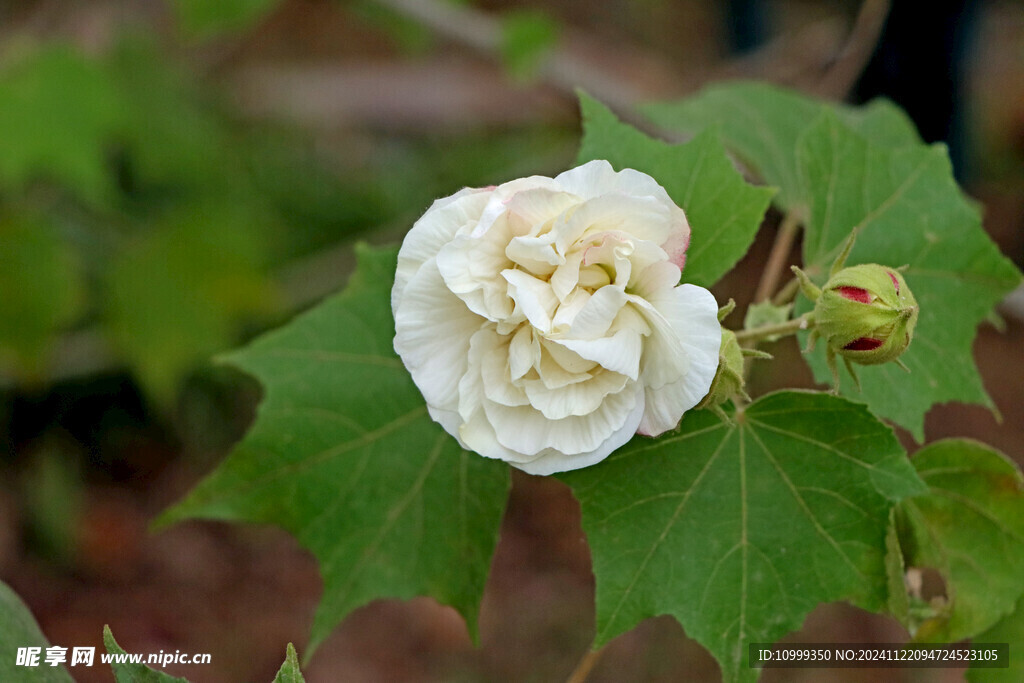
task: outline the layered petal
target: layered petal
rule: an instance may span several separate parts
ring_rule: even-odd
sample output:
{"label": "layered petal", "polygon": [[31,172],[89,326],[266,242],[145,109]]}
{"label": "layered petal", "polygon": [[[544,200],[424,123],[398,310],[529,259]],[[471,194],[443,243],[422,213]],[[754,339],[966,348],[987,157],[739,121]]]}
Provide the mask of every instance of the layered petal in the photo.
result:
{"label": "layered petal", "polygon": [[552,178],[534,176],[479,190],[465,190],[435,203],[412,228],[400,252],[392,301],[396,322],[395,347],[426,399],[430,415],[467,448],[538,475],[590,466],[603,459],[638,433],[657,435],[671,428],[707,393],[716,370],[721,337],[715,299],[703,288],[678,284],[691,232],[685,216],[653,178],[634,170],[615,171],[606,161],[593,161]]}

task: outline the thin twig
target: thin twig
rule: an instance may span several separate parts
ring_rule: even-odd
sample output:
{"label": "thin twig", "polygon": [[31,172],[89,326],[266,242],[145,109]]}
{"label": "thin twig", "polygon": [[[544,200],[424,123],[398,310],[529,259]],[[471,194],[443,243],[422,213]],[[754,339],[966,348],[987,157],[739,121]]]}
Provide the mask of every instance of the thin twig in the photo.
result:
{"label": "thin twig", "polygon": [[795,297],[799,289],[799,281],[795,278],[791,278],[786,284],[782,286],[772,299],[772,303],[776,306],[781,306],[790,303]]}
{"label": "thin twig", "polygon": [[747,330],[743,330],[735,332],[737,340],[742,343],[747,342],[755,342],[759,340],[771,337],[789,335],[808,328],[813,320],[811,312],[797,318],[778,324],[763,326]]}
{"label": "thin twig", "polygon": [[603,652],[603,648],[596,650],[589,650],[581,659],[567,680],[567,683],[583,683],[597,662]]}
{"label": "thin twig", "polygon": [[755,303],[767,300],[775,290],[790,253],[798,231],[801,219],[798,210],[791,210],[783,219],[768,257],[754,296]]}
{"label": "thin twig", "polygon": [[835,61],[819,80],[814,90],[818,95],[836,99],[843,99],[850,93],[874,52],[883,30],[891,7],[891,0],[864,0],[859,11],[846,43]]}

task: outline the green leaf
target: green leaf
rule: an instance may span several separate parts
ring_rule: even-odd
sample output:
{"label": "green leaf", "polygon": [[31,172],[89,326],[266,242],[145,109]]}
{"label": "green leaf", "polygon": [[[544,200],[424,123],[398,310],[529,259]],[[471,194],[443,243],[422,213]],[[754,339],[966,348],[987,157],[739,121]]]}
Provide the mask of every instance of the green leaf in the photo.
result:
{"label": "green leaf", "polygon": [[[749,305],[744,319],[744,330],[751,330],[762,326],[777,325],[787,322],[791,317],[793,304],[775,305],[769,300]],[[782,335],[773,335],[763,338],[767,343],[780,339]]]}
{"label": "green leaf", "polygon": [[917,145],[923,142],[909,116],[895,104],[886,99],[877,99],[859,107],[828,105],[822,105],[835,111],[843,122],[873,144],[881,147],[892,148]]}
{"label": "green leaf", "polygon": [[[190,683],[186,678],[174,677],[167,674],[153,669],[141,663],[132,663],[125,661],[120,662],[112,661],[111,668],[117,683]],[[103,640],[108,653],[112,655],[124,655],[126,659],[128,654],[121,648],[113,636],[109,626],[105,625],[103,631]]]}
{"label": "green leaf", "polygon": [[908,624],[910,619],[910,602],[905,581],[905,574],[906,568],[899,539],[896,520],[896,507],[890,512],[890,520],[885,540],[886,552],[885,559],[888,583],[888,603],[885,610],[903,624]]}
{"label": "green leaf", "polygon": [[305,683],[305,680],[300,670],[298,659],[293,643],[288,643],[285,660],[274,679],[273,683]]}
{"label": "green leaf", "polygon": [[921,624],[915,638],[935,642],[953,642],[976,636],[1010,613],[1024,591],[1024,478],[1014,464],[1001,454],[982,444],[966,440],[951,439],[929,445],[915,454],[912,463],[929,488],[929,493],[901,502],[900,507],[900,534],[907,566],[936,568],[945,578],[948,608],[932,619]]}
{"label": "green leaf", "polygon": [[[29,680],[40,683],[74,683],[64,666],[55,667],[45,664],[46,649],[49,644],[29,610],[17,595],[4,583],[0,581],[0,641],[3,645],[4,652],[0,658],[0,681],[20,681]],[[17,666],[17,649],[23,647],[40,647],[39,666],[33,667]]]}
{"label": "green leaf", "polygon": [[974,638],[975,643],[1010,643],[1010,656],[1009,667],[1003,668],[971,667],[966,674],[966,679],[971,683],[1020,683],[1024,678],[1024,658],[1021,654],[1021,646],[1024,642],[1024,597],[1017,602],[1012,614],[1004,618],[988,630]]}
{"label": "green leaf", "polygon": [[345,291],[228,357],[229,361],[260,379],[266,390],[254,427],[228,459],[181,503],[164,514],[163,523],[194,517],[246,520],[279,524],[319,558],[325,593],[316,615],[310,647],[314,649],[351,610],[377,598],[428,595],[461,611],[474,634],[476,616],[508,488],[508,466],[462,450],[429,416],[421,396],[392,347],[394,332],[389,300],[397,254],[394,250],[359,249],[359,267]]}
{"label": "green leaf", "polygon": [[207,37],[220,33],[232,31],[240,31],[250,28],[279,4],[280,0],[218,0],[214,2],[207,0],[173,0],[174,9],[180,24],[185,31],[196,36]]}
{"label": "green leaf", "polygon": [[[911,371],[909,375],[891,363],[859,369],[863,394],[849,381],[842,384],[845,395],[867,402],[872,411],[909,429],[919,441],[923,439],[924,414],[936,403],[958,400],[994,407],[981,382],[971,353],[977,326],[1000,299],[1020,282],[1020,274],[981,228],[979,214],[956,186],[944,148],[916,146],[893,149],[877,148],[842,124],[835,116],[825,113],[803,134],[798,147],[801,181],[806,188],[807,214],[803,257],[809,273],[821,284],[827,278],[828,268],[855,225],[861,228],[848,264],[879,263],[895,267],[910,264],[904,275],[919,304],[920,315],[912,344],[901,358]],[[828,383],[830,376],[822,346],[808,357],[818,382]]]}
{"label": "green leaf", "polygon": [[830,395],[807,392],[781,392],[762,397],[728,424],[705,410],[686,415],[679,431],[655,440],[635,439],[598,466],[562,475],[581,503],[584,527],[592,553],[597,595],[597,646],[634,627],[641,619],[669,613],[718,659],[726,681],[753,680],[758,672],[746,665],[748,642],[771,642],[800,627],[805,616],[819,603],[847,599],[875,611],[887,604],[886,536],[890,510],[897,500],[924,490],[893,433],[864,407]]}
{"label": "green leaf", "polygon": [[686,214],[692,230],[692,235],[683,276],[684,281],[708,287],[729,271],[746,252],[752,242],[774,192],[747,184],[733,166],[715,132],[707,131],[685,145],[671,145],[649,137],[619,120],[602,104],[584,94],[580,94],[585,132],[577,162],[606,158],[616,168],[633,168],[648,174],[657,180]]}
{"label": "green leaf", "polygon": [[114,192],[113,175],[108,164],[107,147],[123,119],[124,103],[103,66],[62,44],[29,49],[25,54],[7,59],[0,69],[0,132],[0,185],[19,190],[34,180],[50,180],[63,184],[87,200],[99,204],[107,203]]}
{"label": "green leaf", "polygon": [[918,143],[920,139],[910,119],[888,100],[876,100],[861,108],[826,104],[788,90],[764,83],[752,82],[734,82],[710,86],[694,96],[680,101],[649,104],[642,109],[654,122],[668,129],[693,134],[711,126],[718,129],[727,147],[766,182],[779,188],[775,202],[785,209],[800,203],[803,197],[803,188],[797,166],[796,149],[804,130],[814,122],[825,108],[833,109],[849,125],[876,145],[896,147]]}
{"label": "green leaf", "polygon": [[513,77],[520,79],[528,79],[534,76],[546,55],[551,51],[558,41],[559,31],[559,24],[541,10],[512,10],[501,16],[501,38],[499,53],[505,68]]}
{"label": "green leaf", "polygon": [[214,353],[227,349],[235,340],[240,325],[250,316],[275,310],[276,294],[261,268],[263,245],[256,219],[246,211],[218,205],[178,212],[164,218],[156,228],[138,241],[127,245],[106,274],[105,322],[115,344],[141,378],[152,395],[166,403],[173,398],[180,377]]}
{"label": "green leaf", "polygon": [[[970,352],[977,325],[1006,293],[1020,283],[1020,275],[981,229],[980,214],[957,187],[943,146],[925,147],[905,115],[885,100],[860,108],[830,105],[765,84],[739,83],[711,87],[683,102],[650,105],[645,111],[659,124],[674,130],[694,131],[713,126],[720,131],[727,146],[766,182],[781,188],[776,200],[783,208],[800,212],[805,220],[804,263],[819,284],[826,278],[829,266],[854,226],[863,226],[849,264],[874,262],[892,266],[911,265],[905,275],[922,309],[912,345],[902,359],[913,371],[908,376],[891,364],[861,368],[862,394],[856,392],[851,381],[843,382],[843,394],[868,403],[872,411],[907,428],[919,441],[923,439],[924,415],[933,404],[953,400],[991,406]],[[830,382],[823,345],[809,359],[818,382]]]}
{"label": "green leaf", "polygon": [[0,217],[0,289],[4,302],[0,309],[0,361],[11,355],[15,369],[29,376],[42,369],[52,340],[56,332],[69,323],[80,313],[84,296],[84,288],[76,255],[64,242],[48,222],[23,215]]}

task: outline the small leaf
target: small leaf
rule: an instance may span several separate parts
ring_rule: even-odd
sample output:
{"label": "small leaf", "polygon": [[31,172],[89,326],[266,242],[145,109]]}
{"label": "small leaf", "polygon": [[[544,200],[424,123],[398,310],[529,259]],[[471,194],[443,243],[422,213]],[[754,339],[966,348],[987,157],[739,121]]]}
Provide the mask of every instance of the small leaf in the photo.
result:
{"label": "small leaf", "polygon": [[140,240],[127,245],[106,274],[105,323],[116,346],[132,365],[151,394],[166,403],[172,399],[181,375],[234,343],[241,323],[253,315],[270,313],[275,308],[276,294],[261,268],[263,245],[256,218],[244,211],[220,205],[172,213]]}
{"label": "small leaf", "polygon": [[[51,666],[45,663],[46,648],[49,644],[28,608],[11,588],[0,581],[0,642],[4,651],[0,658],[0,681],[19,681],[30,680],[34,683],[74,683],[64,666]],[[17,662],[17,650],[24,647],[40,648],[38,666],[31,667],[19,666]]]}
{"label": "small leaf", "polygon": [[113,193],[113,175],[108,164],[107,149],[112,137],[122,122],[125,105],[109,75],[99,63],[64,45],[51,45],[32,49],[18,58],[6,60],[0,67],[0,132],[0,187],[20,189],[31,182],[42,179],[62,183],[86,200],[98,204],[107,204]]}
{"label": "small leaf", "polygon": [[805,392],[782,392],[762,397],[728,424],[706,410],[686,415],[680,430],[655,440],[635,439],[599,465],[560,476],[572,487],[581,505],[583,525],[591,548],[597,595],[597,645],[603,644],[647,618],[666,613],[676,617],[689,635],[708,648],[720,663],[725,681],[754,680],[758,672],[745,664],[749,642],[772,642],[800,626],[805,617],[818,603],[847,599],[875,611],[887,603],[886,536],[891,508],[897,500],[925,490],[891,430],[861,406],[830,395]]}
{"label": "small leaf", "polygon": [[[751,304],[748,308],[744,320],[744,330],[751,330],[763,326],[780,324],[790,320],[793,304],[776,305],[769,301],[762,302]],[[765,337],[765,341],[770,342],[778,340],[782,336],[776,335]]]}
{"label": "small leaf", "polygon": [[126,661],[129,655],[115,640],[108,625],[105,625],[103,631],[103,640],[108,653],[115,656],[122,655],[123,662],[112,659],[111,668],[117,683],[190,683],[186,678],[174,677],[162,672],[153,669],[141,663],[133,663]]}
{"label": "small leaf", "polygon": [[557,43],[559,34],[559,24],[545,13],[535,10],[512,10],[501,17],[501,40],[499,53],[505,68],[514,77],[520,79],[529,79],[535,75],[544,58]]}
{"label": "small leaf", "polygon": [[300,670],[297,654],[292,643],[288,643],[285,660],[272,683],[305,683],[305,680]]}
{"label": "small leaf", "polygon": [[[673,130],[696,131],[710,126],[720,131],[727,146],[764,181],[781,188],[776,202],[786,209],[798,211],[805,220],[804,263],[809,274],[821,285],[834,258],[854,227],[862,227],[848,265],[873,262],[895,267],[910,264],[905,276],[920,305],[921,312],[913,344],[901,359],[911,370],[909,376],[891,363],[861,368],[862,394],[849,381],[841,383],[844,395],[867,402],[874,413],[906,427],[919,441],[923,439],[924,414],[937,402],[960,401],[994,407],[982,385],[970,350],[978,324],[1001,298],[1021,281],[1020,273],[985,234],[977,208],[965,198],[953,179],[950,163],[943,146],[923,146],[906,116],[888,101],[877,101],[861,108],[830,105],[772,86],[750,82],[714,86],[685,101],[652,105],[645,109],[654,121]],[[830,383],[831,375],[824,358],[824,344],[808,358],[818,382]],[[805,301],[796,312],[810,310]]]}
{"label": "small leaf", "polygon": [[774,191],[749,185],[734,168],[715,132],[707,131],[685,145],[671,145],[649,137],[632,127],[619,121],[604,105],[584,94],[580,95],[584,123],[584,136],[578,159],[579,164],[596,159],[606,159],[617,168],[633,168],[653,176],[685,212],[693,233],[683,274],[683,281],[709,287],[728,271],[748,250],[760,225]]}
{"label": "small leaf", "polygon": [[1021,646],[1024,642],[1024,596],[1017,602],[1013,613],[999,621],[991,628],[975,637],[974,643],[1010,643],[1009,668],[993,668],[972,666],[965,675],[968,683],[1020,683],[1024,678],[1024,658],[1021,654]]}
{"label": "small leaf", "polygon": [[1024,479],[1017,467],[1004,456],[982,444],[966,440],[951,439],[929,445],[915,454],[911,462],[930,489],[928,493],[904,501],[899,505],[900,534],[907,566],[936,568],[945,578],[948,608],[931,620],[923,623],[916,635],[916,639],[933,642],[953,642],[976,636],[1007,615],[1024,592]]}
{"label": "small leaf", "polygon": [[214,3],[207,0],[173,0],[173,6],[182,27],[186,32],[201,37],[208,37],[219,33],[249,29],[279,4],[280,0],[218,0]]}
{"label": "small leaf", "polygon": [[465,451],[430,418],[420,394],[392,347],[394,330],[389,301],[397,252],[360,248],[359,267],[345,291],[228,357],[229,361],[260,379],[266,391],[253,428],[232,454],[182,502],[164,514],[163,523],[194,517],[243,520],[278,524],[288,530],[319,558],[325,592],[315,618],[310,648],[315,648],[350,611],[376,598],[429,596],[459,609],[474,634],[476,617],[508,489],[508,466]]}
{"label": "small leaf", "polygon": [[0,289],[4,302],[0,309],[0,362],[11,357],[16,371],[30,377],[44,368],[47,354],[55,334],[81,312],[85,292],[76,254],[60,237],[48,222],[23,215],[0,217]]}

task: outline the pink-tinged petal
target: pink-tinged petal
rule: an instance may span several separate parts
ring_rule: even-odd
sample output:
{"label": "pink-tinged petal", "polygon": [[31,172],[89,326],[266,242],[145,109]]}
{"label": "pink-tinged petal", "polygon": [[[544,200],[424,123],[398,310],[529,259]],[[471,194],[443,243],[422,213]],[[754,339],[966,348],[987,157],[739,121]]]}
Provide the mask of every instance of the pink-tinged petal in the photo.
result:
{"label": "pink-tinged petal", "polygon": [[856,351],[868,351],[876,349],[882,346],[884,342],[883,340],[872,338],[859,338],[845,345],[843,350]]}
{"label": "pink-tinged petal", "polygon": [[446,288],[435,263],[429,261],[416,273],[403,293],[395,313],[396,332],[394,347],[408,369],[428,404],[446,410],[454,410],[458,407],[459,380],[466,371],[470,339],[486,321],[465,307],[463,302]]}
{"label": "pink-tinged petal", "polygon": [[865,304],[870,304],[872,299],[871,295],[866,289],[850,286],[841,286],[835,288],[835,291],[845,298],[852,301]]}
{"label": "pink-tinged petal", "polygon": [[691,230],[681,209],[677,215],[678,224],[665,242],[662,247],[667,254],[669,261],[676,266],[682,271],[685,267],[686,255],[690,242],[691,236]]}

